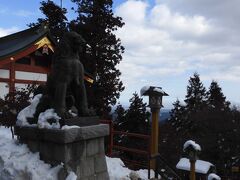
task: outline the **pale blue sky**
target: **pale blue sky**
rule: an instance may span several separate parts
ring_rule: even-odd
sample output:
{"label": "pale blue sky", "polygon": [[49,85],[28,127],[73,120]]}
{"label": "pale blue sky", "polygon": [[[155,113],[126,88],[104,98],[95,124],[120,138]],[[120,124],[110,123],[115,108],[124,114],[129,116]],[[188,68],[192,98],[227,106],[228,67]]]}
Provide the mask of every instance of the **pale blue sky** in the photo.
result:
{"label": "pale blue sky", "polygon": [[[240,12],[238,9],[240,1],[236,0],[226,1],[210,0],[153,0],[149,1],[145,0],[119,0],[114,2],[114,12],[118,15],[122,17],[126,25],[115,34],[122,39],[122,43],[126,49],[122,62],[119,67],[122,72],[122,79],[126,88],[121,97],[120,102],[127,105],[130,98],[135,91],[139,92],[142,87],[147,85],[160,86],[171,96],[164,98],[163,103],[166,107],[171,107],[171,104],[178,98],[183,101],[185,95],[189,77],[195,72],[198,72],[206,88],[209,87],[211,80],[217,80],[228,100],[235,104],[240,104],[240,95],[238,92],[240,88],[240,62],[239,58],[240,39],[239,35],[240,29],[239,21],[240,17]],[[39,10],[39,4],[40,0],[25,1],[13,0],[2,0],[0,6],[0,36],[1,36],[27,28],[26,24],[35,22],[38,17],[42,16]],[[69,0],[63,0],[63,6],[69,8],[73,5]],[[73,12],[69,9],[69,19],[73,18]],[[60,4],[60,0],[53,1]]]}

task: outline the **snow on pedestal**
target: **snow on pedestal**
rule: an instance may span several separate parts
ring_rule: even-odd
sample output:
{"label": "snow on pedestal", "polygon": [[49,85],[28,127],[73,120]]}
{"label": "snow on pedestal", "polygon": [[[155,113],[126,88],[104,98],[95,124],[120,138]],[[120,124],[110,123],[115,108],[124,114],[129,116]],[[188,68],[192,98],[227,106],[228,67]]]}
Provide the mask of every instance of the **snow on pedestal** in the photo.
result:
{"label": "snow on pedestal", "polygon": [[[57,115],[58,114],[54,112],[54,109],[47,109],[47,110],[39,114],[38,121],[38,126],[39,128],[58,129],[60,128],[60,125],[59,121],[61,118]],[[51,124],[47,121],[50,119],[53,119],[57,122],[55,122]]]}
{"label": "snow on pedestal", "polygon": [[[48,109],[45,111],[39,114],[38,121],[38,123],[36,124],[29,124],[27,120],[29,118],[33,118],[36,110],[36,108],[42,96],[42,94],[35,95],[31,102],[31,104],[19,112],[17,119],[16,125],[19,126],[38,126],[39,128],[58,129],[60,128],[60,125],[59,120],[61,119],[54,111],[54,109]],[[50,119],[54,119],[56,122],[50,124],[48,121]]]}
{"label": "snow on pedestal", "polygon": [[41,97],[42,97],[42,94],[39,94],[35,96],[34,97],[31,102],[31,104],[19,112],[18,116],[17,117],[16,125],[19,126],[37,126],[35,125],[30,125],[27,120],[27,118],[33,118],[34,114],[36,110],[36,108],[39,102]]}
{"label": "snow on pedestal", "polygon": [[201,149],[200,145],[195,142],[196,141],[189,140],[185,142],[183,148],[184,153],[186,150],[187,149],[190,147],[192,147],[197,151],[201,151]]}
{"label": "snow on pedestal", "polygon": [[[195,170],[197,173],[206,174],[207,174],[207,173],[211,167],[214,167],[214,165],[209,162],[201,160],[196,160],[195,166]],[[190,171],[190,163],[188,158],[181,158],[179,162],[177,163],[176,168],[181,170]]]}
{"label": "snow on pedestal", "polygon": [[209,173],[208,180],[221,180],[221,178],[217,175],[213,173],[211,173],[210,175]]}

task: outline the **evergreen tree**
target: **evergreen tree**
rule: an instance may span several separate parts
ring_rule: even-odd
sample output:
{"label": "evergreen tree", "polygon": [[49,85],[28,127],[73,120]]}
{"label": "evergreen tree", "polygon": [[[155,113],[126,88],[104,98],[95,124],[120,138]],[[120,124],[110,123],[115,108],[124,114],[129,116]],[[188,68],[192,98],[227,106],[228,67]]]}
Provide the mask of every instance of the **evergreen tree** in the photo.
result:
{"label": "evergreen tree", "polygon": [[32,23],[29,25],[30,27],[38,25],[43,23],[47,23],[49,27],[51,33],[56,42],[60,41],[59,40],[67,30],[67,22],[68,20],[66,16],[67,10],[64,8],[62,8],[57,5],[52,1],[50,0],[46,0],[48,1],[44,1],[40,2],[41,6],[40,8],[41,12],[45,15],[45,18],[38,18],[38,22],[36,23]]}
{"label": "evergreen tree", "polygon": [[230,110],[230,106],[229,108],[230,103],[227,100],[226,102],[226,98],[222,92],[222,90],[221,88],[216,81],[212,81],[210,87],[209,86],[209,91],[207,92],[208,96],[207,103],[210,107],[210,108],[223,111],[224,110]]}
{"label": "evergreen tree", "polygon": [[[199,143],[203,148],[201,154],[201,158],[211,162],[216,166],[219,174],[224,176],[230,174],[231,166],[236,166],[239,162],[240,157],[239,153],[240,147],[240,131],[238,130],[240,127],[240,113],[236,108],[229,110],[229,103],[223,93],[217,82],[213,81],[210,86],[209,90],[206,94],[205,89],[200,81],[199,75],[195,73],[193,77],[190,78],[185,103],[186,101],[186,106],[182,106],[178,100],[174,103],[174,107],[171,113],[171,120],[166,122],[165,124],[160,124],[160,146],[163,157],[167,158],[170,164],[175,165],[178,160],[182,152],[182,145],[187,139],[192,139]],[[181,124],[177,121],[181,116]],[[169,152],[171,153],[171,157],[169,157]],[[180,130],[176,132],[177,128]]]}
{"label": "evergreen tree", "polygon": [[[147,106],[146,103],[143,103],[143,99],[139,97],[137,93],[135,91],[132,98],[128,101],[130,102],[130,106],[125,115],[122,118],[122,115],[123,110],[121,106],[119,106],[120,118],[121,116],[122,120],[119,124],[118,122],[118,127],[120,131],[124,131],[129,133],[133,133],[148,134],[149,126],[149,122],[150,114],[146,109]],[[147,151],[148,149],[148,141],[145,139],[143,139],[127,135],[123,135],[119,136],[115,136],[115,140],[114,138],[116,144],[121,146],[140,150],[144,150]],[[136,161],[140,163],[146,163],[147,158],[141,155],[131,152],[123,151],[118,154],[123,158],[127,158],[127,159]]]}
{"label": "evergreen tree", "polygon": [[170,112],[170,119],[169,119],[171,123],[171,124],[175,129],[177,131],[181,130],[183,125],[183,123],[185,119],[185,114],[184,109],[185,111],[183,104],[182,106],[180,102],[177,98],[176,102],[173,103],[173,108]]}
{"label": "evergreen tree", "polygon": [[143,103],[143,99],[139,97],[137,93],[135,93],[137,92],[133,93],[133,97],[129,100],[130,104],[130,106],[126,114],[126,120],[124,124],[123,125],[125,130],[129,131],[130,132],[140,133],[147,134],[148,132],[149,123],[150,113],[146,110],[147,104],[145,103]]}
{"label": "evergreen tree", "polygon": [[116,117],[114,121],[115,130],[116,129],[121,129],[121,124],[124,123],[125,123],[126,119],[126,111],[121,104],[118,104],[117,108],[115,109],[114,113]]}
{"label": "evergreen tree", "polygon": [[201,81],[198,73],[194,73],[193,77],[190,77],[189,84],[187,87],[187,92],[186,99],[184,100],[186,104],[186,111],[188,111],[190,113],[198,112],[199,111],[203,109],[203,108],[206,104],[206,90]]}
{"label": "evergreen tree", "polygon": [[119,70],[116,66],[122,59],[122,55],[124,49],[119,38],[116,37],[114,33],[117,29],[122,27],[124,24],[121,18],[114,16],[112,9],[112,0],[72,0],[77,6],[76,12],[79,14],[76,20],[71,22],[70,28],[80,33],[91,47],[89,50],[90,57],[87,61],[83,62],[84,65],[87,70],[94,75],[95,79],[95,83],[93,89],[94,92],[92,98],[94,101],[90,100],[94,108],[97,109],[97,114],[107,117],[111,109],[111,105],[115,105],[117,100],[120,96],[120,92],[124,90],[123,84],[119,77],[121,74]]}

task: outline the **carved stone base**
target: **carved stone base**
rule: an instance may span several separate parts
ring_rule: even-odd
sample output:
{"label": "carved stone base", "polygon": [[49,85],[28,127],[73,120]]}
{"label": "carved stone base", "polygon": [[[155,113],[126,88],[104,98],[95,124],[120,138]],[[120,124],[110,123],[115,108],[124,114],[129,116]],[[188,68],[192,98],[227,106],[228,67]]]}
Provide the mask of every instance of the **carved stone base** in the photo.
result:
{"label": "carved stone base", "polygon": [[59,173],[59,179],[62,180],[66,178],[67,172],[72,171],[76,174],[79,180],[87,180],[91,179],[98,180],[108,180],[109,178],[105,157],[104,144],[104,136],[109,135],[109,129],[108,125],[99,124],[101,125],[86,126],[78,128],[66,129],[63,130],[59,129],[39,129],[35,127],[15,127],[15,133],[19,138],[21,142],[26,143],[31,151],[40,153],[40,159],[54,166],[59,164],[64,163],[64,167]]}

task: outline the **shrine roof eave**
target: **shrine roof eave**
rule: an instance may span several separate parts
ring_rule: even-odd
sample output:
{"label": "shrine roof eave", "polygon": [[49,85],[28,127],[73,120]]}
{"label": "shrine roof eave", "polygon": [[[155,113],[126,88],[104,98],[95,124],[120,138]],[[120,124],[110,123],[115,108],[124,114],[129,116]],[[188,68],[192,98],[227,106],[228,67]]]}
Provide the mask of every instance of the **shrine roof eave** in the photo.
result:
{"label": "shrine roof eave", "polygon": [[23,51],[31,46],[40,39],[46,36],[51,40],[53,44],[56,44],[50,34],[49,31],[48,27],[43,25],[40,25],[33,27],[7,36],[0,38],[0,61],[12,56],[13,55],[17,54],[19,52]]}

